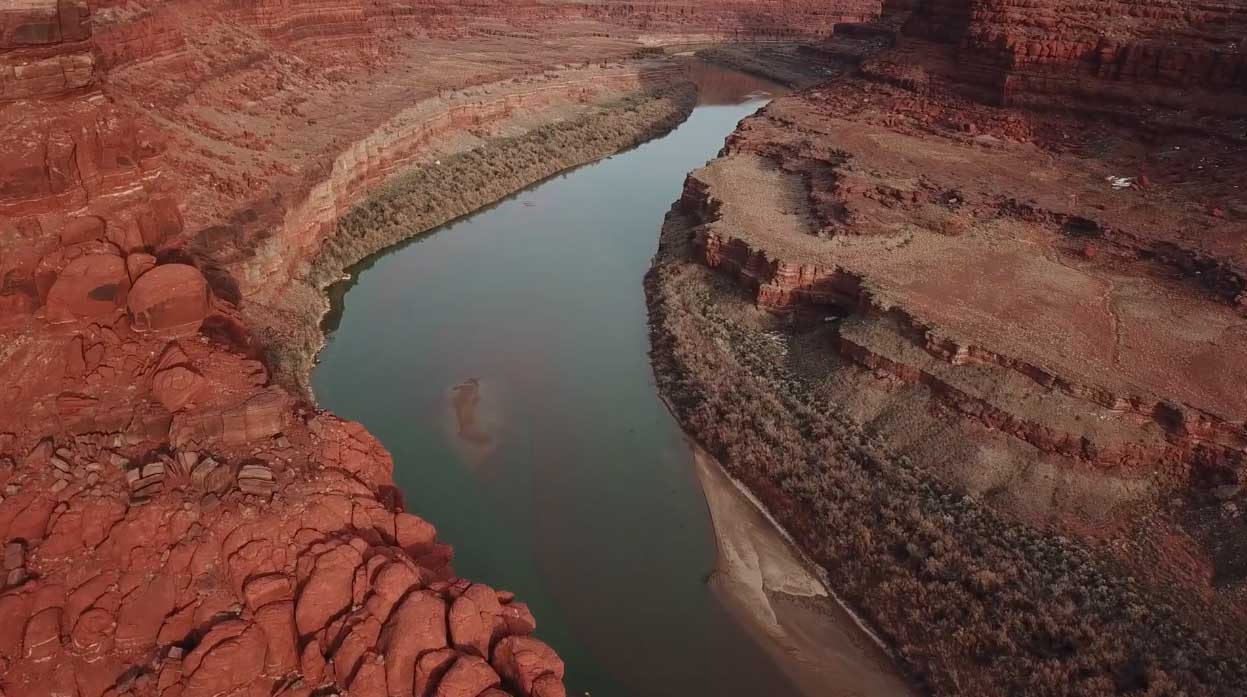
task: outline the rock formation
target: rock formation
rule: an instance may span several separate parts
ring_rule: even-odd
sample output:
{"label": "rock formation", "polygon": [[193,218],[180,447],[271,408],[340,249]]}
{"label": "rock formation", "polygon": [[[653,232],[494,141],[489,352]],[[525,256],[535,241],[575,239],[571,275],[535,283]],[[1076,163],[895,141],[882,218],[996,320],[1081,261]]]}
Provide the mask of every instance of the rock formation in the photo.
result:
{"label": "rock formation", "polygon": [[[1240,242],[1247,216],[1241,115],[1247,112],[1247,74],[1238,47],[1247,13],[1242,3],[996,2],[989,0],[897,0],[867,26],[842,26],[820,50],[832,79],[774,103],[741,124],[718,159],[692,174],[669,218],[648,288],[660,385],[682,420],[826,567],[836,585],[896,645],[903,665],[938,694],[1237,694],[1246,665],[1242,629],[1247,613],[1241,493],[1247,455],[1247,402],[1243,402],[1244,259]],[[1045,600],[1058,587],[1081,597],[1064,608]],[[971,647],[952,635],[996,637]],[[1227,671],[1216,679],[1193,664]],[[1081,596],[1090,584],[1103,596]]]}
{"label": "rock formation", "polygon": [[[562,660],[533,635],[538,621],[514,595],[457,577],[433,525],[406,511],[392,481],[390,456],[362,428],[319,411],[295,388],[306,376],[274,371],[284,350],[305,354],[315,346],[289,340],[316,333],[326,271],[347,258],[317,261],[351,205],[407,167],[428,165],[546,122],[603,124],[614,103],[633,108],[601,142],[453,205],[480,205],[553,171],[600,155],[677,121],[689,105],[681,71],[642,47],[694,38],[825,36],[835,21],[862,21],[878,12],[871,1],[787,7],[780,3],[401,3],[384,0],[305,2],[27,0],[0,8],[0,357],[0,540],[5,546],[0,592],[0,695],[181,695],[564,696]],[[350,245],[351,256],[377,249],[385,239]]]}
{"label": "rock formation", "polygon": [[1096,110],[1119,105],[1135,107],[1152,103],[1178,107],[1195,95],[1211,105],[1220,101],[1218,95],[1227,90],[1242,91],[1247,84],[1247,60],[1237,48],[1247,24],[1247,15],[1241,3],[1231,1],[1200,3],[1158,3],[1141,0],[1107,0],[1089,3],[1055,2],[1024,4],[990,0],[911,2],[898,47],[902,54],[926,53],[956,62],[959,81],[980,87],[983,95],[997,102],[1048,106],[1069,98],[1093,100]]}
{"label": "rock formation", "polygon": [[[402,509],[385,451],[362,428],[317,410],[298,389],[325,303],[319,290],[345,264],[390,239],[343,240],[336,220],[403,169],[437,166],[537,123],[598,121],[624,99],[642,116],[609,134],[617,148],[680,116],[681,77],[653,46],[735,38],[832,39],[802,54],[840,82],[781,101],[740,128],[723,159],[692,177],[666,234],[660,269],[675,286],[650,283],[663,385],[686,424],[767,502],[900,652],[904,665],[937,692],[1011,693],[1027,678],[1080,689],[1212,694],[1242,685],[1233,627],[1243,616],[1241,485],[1244,435],[1237,342],[1245,287],[1238,238],[1247,212],[1241,187],[1244,6],[1238,2],[906,0],[874,0],[632,3],[156,0],[25,0],[0,8],[0,435],[0,676],[0,695],[563,695],[563,666],[526,606],[506,592],[458,578],[432,524]],[[487,202],[532,178],[604,153],[588,149],[556,162],[427,213],[426,225]],[[750,294],[740,301],[692,259],[731,273]],[[723,340],[711,354],[680,323]],[[742,420],[741,394],[770,412]],[[948,267],[975,280],[962,286],[939,283]],[[851,462],[807,480],[803,466]],[[736,377],[736,398],[705,371]],[[714,303],[685,304],[712,288]],[[1060,593],[1053,610],[1033,598]],[[783,319],[757,319],[755,303]]]}

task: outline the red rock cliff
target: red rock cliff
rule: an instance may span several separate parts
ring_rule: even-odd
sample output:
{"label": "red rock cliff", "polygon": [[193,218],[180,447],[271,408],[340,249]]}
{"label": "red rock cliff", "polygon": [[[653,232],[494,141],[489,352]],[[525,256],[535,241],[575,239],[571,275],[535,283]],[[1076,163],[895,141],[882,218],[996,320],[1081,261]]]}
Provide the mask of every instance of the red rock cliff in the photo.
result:
{"label": "red rock cliff", "polygon": [[[388,0],[262,1],[19,0],[0,8],[0,175],[0,540],[5,546],[0,598],[0,695],[308,695],[329,689],[369,697],[419,695],[564,695],[562,661],[532,634],[536,620],[511,594],[457,577],[432,525],[405,511],[392,482],[389,454],[360,427],[319,411],[276,385],[242,312],[231,252],[274,249],[273,273],[294,273],[318,240],[283,237],[287,232],[319,236],[339,211],[402,164],[421,143],[483,127],[510,110],[583,99],[602,85],[638,83],[637,71],[607,66],[613,78],[590,85],[558,84],[543,72],[558,63],[618,61],[645,43],[696,37],[820,35],[830,22],[874,17],[874,3],[404,3]],[[474,85],[499,85],[513,77],[536,85],[500,96],[483,86],[465,103],[421,119],[395,120],[402,108]]]}
{"label": "red rock cliff", "polygon": [[895,10],[908,13],[902,46],[917,39],[951,46],[958,71],[955,79],[979,86],[993,101],[1053,103],[1066,96],[1090,101],[1178,103],[1191,89],[1208,92],[1247,91],[1247,59],[1240,45],[1247,27],[1247,6],[1234,0],[1194,3],[1121,0],[1018,2],[1010,0],[911,0],[893,5]]}

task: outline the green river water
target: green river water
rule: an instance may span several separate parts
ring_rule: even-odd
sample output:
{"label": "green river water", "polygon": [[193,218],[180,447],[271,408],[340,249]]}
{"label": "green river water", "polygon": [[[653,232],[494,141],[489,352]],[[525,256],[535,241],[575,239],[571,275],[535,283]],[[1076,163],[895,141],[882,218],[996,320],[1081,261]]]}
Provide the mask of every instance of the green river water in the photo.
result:
{"label": "green river water", "polygon": [[[759,646],[736,624],[707,585],[717,555],[711,523],[683,435],[657,395],[651,368],[642,280],[653,254],[664,215],[679,197],[685,175],[715,156],[739,120],[757,110],[778,88],[748,76],[695,64],[703,98],[689,119],[670,134],[623,153],[550,179],[495,205],[378,255],[350,270],[353,279],[334,288],[335,311],[325,322],[330,336],[313,377],[314,392],[322,406],[365,425],[394,455],[395,476],[409,510],[431,521],[456,551],[456,572],[517,593],[538,618],[538,634],[566,659],[568,694],[602,697],[735,696],[785,697],[796,692]],[[473,438],[462,437],[452,402],[455,385],[479,380],[478,428]]]}

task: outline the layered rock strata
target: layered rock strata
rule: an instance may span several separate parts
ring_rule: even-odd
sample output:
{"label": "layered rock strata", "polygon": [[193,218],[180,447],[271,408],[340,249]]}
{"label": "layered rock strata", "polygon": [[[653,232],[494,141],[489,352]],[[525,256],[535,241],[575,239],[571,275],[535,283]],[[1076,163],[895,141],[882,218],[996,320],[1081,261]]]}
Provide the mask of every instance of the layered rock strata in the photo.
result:
{"label": "layered rock strata", "polygon": [[[1137,0],[1104,0],[1087,3],[1062,2],[1022,3],[994,0],[909,0],[889,9],[903,22],[898,52],[884,61],[899,63],[899,72],[922,81],[948,79],[975,88],[971,93],[997,102],[1056,107],[1073,98],[1097,103],[1094,108],[1119,107],[1131,108],[1151,104],[1179,107],[1194,94],[1208,107],[1229,115],[1233,106],[1218,97],[1223,91],[1247,89],[1247,62],[1240,45],[1247,22],[1247,10],[1240,2],[1160,3]],[[938,57],[955,65],[951,70],[930,58]]]}
{"label": "layered rock strata", "polygon": [[[361,428],[315,409],[268,362],[288,336],[305,341],[294,349],[306,359],[324,303],[316,294],[347,262],[423,228],[391,221],[384,234],[341,247],[334,221],[372,190],[410,166],[474,168],[483,152],[511,162],[539,138],[558,137],[559,150],[427,212],[426,226],[674,124],[690,106],[688,86],[668,61],[634,57],[644,44],[740,33],[752,24],[712,3],[636,8],[614,24],[611,5],[500,3],[424,5],[352,0],[297,3],[23,0],[0,9],[0,271],[0,535],[6,545],[0,604],[0,694],[151,695],[563,695],[563,664],[551,648],[532,636],[536,620],[511,594],[457,577],[432,525],[404,510],[385,450]],[[807,11],[808,16],[867,16],[846,7]],[[646,12],[663,17],[641,42]]]}
{"label": "layered rock strata", "polygon": [[[1237,120],[1245,98],[1236,70],[1199,72],[1198,65],[1237,65],[1225,45],[1196,37],[1163,55],[1191,55],[1185,72],[1133,69],[1087,71],[1092,62],[1040,48],[991,63],[1002,83],[980,80],[973,37],[994,25],[1041,42],[1116,31],[1124,45],[1175,30],[1215,34],[1241,20],[1240,7],[1217,3],[1184,13],[1100,1],[1056,19],[1037,4],[1011,5],[994,15],[989,2],[888,3],[903,16],[843,32],[822,49],[832,81],[779,100],[740,125],[718,160],[692,174],[667,221],[648,287],[659,385],[685,426],[759,497],[896,649],[902,663],[935,694],[1237,694],[1247,662],[1241,650],[1247,594],[1242,554],[1247,408],[1241,389],[1244,265],[1239,239],[1247,214],[1240,170],[1247,157]],[[1091,100],[1089,89],[1133,91],[1135,100]],[[885,36],[891,26],[900,34],[863,52],[860,38]],[[1132,118],[1089,120],[1087,112],[1107,110]]]}

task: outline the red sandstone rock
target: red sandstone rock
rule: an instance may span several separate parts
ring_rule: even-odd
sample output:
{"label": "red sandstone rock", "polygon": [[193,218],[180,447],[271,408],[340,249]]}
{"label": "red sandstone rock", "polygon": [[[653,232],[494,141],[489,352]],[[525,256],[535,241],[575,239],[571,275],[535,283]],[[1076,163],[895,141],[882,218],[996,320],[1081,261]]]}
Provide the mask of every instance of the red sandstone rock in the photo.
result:
{"label": "red sandstone rock", "polygon": [[482,618],[482,612],[471,598],[461,596],[455,600],[451,607],[449,615],[449,628],[453,646],[460,651],[488,658],[492,632],[492,621],[488,626]]}
{"label": "red sandstone rock", "polygon": [[390,694],[396,696],[405,694],[405,686],[414,684],[415,660],[427,651],[444,648],[448,645],[446,618],[447,610],[445,601],[433,593],[421,590],[413,592],[404,598],[394,610],[384,627],[378,643],[385,660],[387,679],[392,688]]}
{"label": "red sandstone rock", "polygon": [[289,419],[291,399],[285,391],[275,386],[250,397],[240,404],[227,409],[177,414],[170,427],[169,440],[175,447],[182,448],[219,442],[230,445],[242,445],[273,436],[281,432]]}
{"label": "red sandstone rock", "polygon": [[20,657],[24,632],[30,609],[29,597],[23,594],[10,593],[0,595],[0,656],[14,660]]}
{"label": "red sandstone rock", "polygon": [[315,633],[348,608],[351,603],[351,584],[356,570],[363,562],[356,548],[349,545],[339,545],[319,556],[298,597],[296,608],[296,625],[301,636],[306,637]]}
{"label": "red sandstone rock", "polygon": [[505,624],[507,634],[520,635],[527,635],[533,633],[536,629],[536,620],[526,604],[521,602],[513,602],[501,608],[501,616]]}
{"label": "red sandstone rock", "polygon": [[122,599],[117,620],[116,640],[120,648],[135,648],[154,644],[164,620],[174,609],[176,602],[176,593],[175,580],[167,575],[157,577],[142,585],[135,588]]}
{"label": "red sandstone rock", "polygon": [[243,594],[247,604],[253,611],[275,602],[290,599],[292,592],[292,585],[289,577],[284,574],[269,574],[252,578],[246,583]]}
{"label": "red sandstone rock", "polygon": [[297,632],[294,620],[294,604],[288,600],[266,604],[255,613],[256,623],[263,631],[266,639],[265,661],[264,670],[266,675],[277,677],[286,675],[300,667],[300,659],[297,648]]}
{"label": "red sandstone rock", "polygon": [[533,697],[566,697],[566,689],[561,678],[552,673],[548,673],[538,678],[534,683],[532,693]]}
{"label": "red sandstone rock", "polygon": [[[453,649],[444,648],[424,653],[415,663],[413,689],[409,692],[405,691],[406,682],[402,682],[396,685],[391,677],[390,686],[390,695],[394,697],[411,694],[415,697],[431,697],[435,688],[452,665],[459,655]],[[406,679],[405,675],[400,675],[400,679]]]}
{"label": "red sandstone rock", "polygon": [[181,264],[166,264],[152,268],[139,277],[130,293],[128,305],[131,318],[135,328],[140,331],[156,331],[180,333],[194,333],[210,311],[208,288],[203,275],[193,266]]}
{"label": "red sandstone rock", "polygon": [[[61,505],[28,481],[0,516],[0,538],[29,538],[45,582],[60,583],[94,564],[125,572],[72,583],[60,624],[68,639],[65,653],[35,667],[20,656],[25,638],[53,653],[60,642],[32,620],[48,623],[54,607],[34,604],[26,590],[0,595],[0,650],[6,681],[46,675],[78,676],[78,686],[44,682],[54,693],[96,695],[113,686],[134,656],[153,656],[217,621],[186,661],[170,657],[158,671],[158,694],[169,697],[191,693],[272,695],[276,678],[292,671],[300,634],[307,642],[296,660],[307,684],[281,693],[303,697],[327,681],[355,695],[469,693],[487,675],[478,659],[444,647],[448,638],[476,654],[498,640],[494,668],[532,696],[562,697],[562,666],[550,653],[501,634],[529,634],[536,625],[526,605],[478,584],[440,585],[454,604],[420,589],[448,575],[449,548],[436,543],[434,527],[415,517],[378,509],[376,491],[391,485],[388,456],[362,428],[318,414],[305,429],[282,390],[256,391],[268,379],[234,379],[247,371],[235,355],[187,341],[185,350],[174,346],[152,367],[160,342],[133,334],[121,319],[112,328],[78,325],[51,340],[43,326],[29,332],[32,352],[72,362],[65,380],[0,374],[0,431],[19,423],[21,448],[55,431],[59,437],[98,433],[131,459],[156,447],[203,442],[221,462],[209,472],[227,478],[267,438],[283,432],[294,442],[279,504],[257,509],[231,495],[150,500],[143,507],[107,497],[122,471],[97,451],[100,504],[80,511],[81,494]],[[368,167],[335,166],[336,151],[319,160],[263,162],[269,142],[231,140],[220,121],[194,120],[172,103],[211,101],[226,110],[240,84],[267,77],[263,71],[214,74],[223,65],[251,65],[220,44],[221,61],[188,56],[185,21],[204,19],[192,3],[170,0],[131,14],[117,3],[99,3],[108,14],[90,22],[85,0],[35,1],[12,13],[0,10],[0,97],[8,131],[0,152],[0,322],[48,297],[49,318],[108,317],[127,298],[98,303],[70,271],[83,258],[126,252],[126,284],[145,283],[139,304],[129,297],[134,328],[189,333],[210,310],[203,278],[143,253],[191,241],[224,258],[257,240],[245,230],[190,240],[218,221],[258,216],[254,228],[277,231],[267,252],[281,251],[282,270],[264,283],[278,289],[320,244],[324,220],[252,209],[253,202],[284,199],[295,213],[341,207],[399,163],[369,149]],[[946,16],[931,18],[934,34],[969,26],[962,56],[966,81],[996,82],[1008,97],[1070,88],[1070,80],[1037,80],[1027,72],[1039,64],[1092,66],[1099,79],[1153,84],[1163,75],[1193,76],[1217,86],[1239,68],[1214,66],[1167,51],[1154,61],[1128,41],[1107,43],[1092,56],[1047,35],[1066,30],[1036,5],[983,2],[978,13],[957,14],[956,3],[929,3]],[[244,37],[243,56],[264,56],[266,36],[299,48],[298,64],[319,64],[324,43],[381,56],[375,26],[425,26],[419,8],[258,4],[211,11],[211,27]],[[835,20],[868,18],[877,10],[868,3],[824,3],[818,6],[759,2],[747,12],[705,4],[627,7],[625,23],[651,31],[700,29],[721,36],[744,30],[823,36]],[[174,368],[190,369],[189,351],[203,372],[205,404],[171,422],[125,396],[134,376],[152,376],[153,396],[175,411],[193,401]],[[296,572],[297,559],[329,555],[322,541],[354,529],[395,561],[344,564],[340,574],[313,563]],[[323,199],[261,179],[298,171],[298,178],[346,193]],[[141,122],[156,118],[194,136],[194,147],[178,141],[166,161],[159,133]],[[442,30],[460,27],[491,8],[453,6]],[[615,14],[621,6],[609,4],[565,8],[576,21]],[[191,98],[160,99],[170,85],[143,85],[154,78],[184,82]],[[984,30],[1019,19],[1038,40]],[[244,521],[264,530],[236,545],[221,541]],[[148,682],[129,680],[108,694],[157,693]],[[46,473],[47,457],[19,464],[21,474]],[[428,593],[427,612],[416,612],[403,598]],[[226,269],[249,291],[254,280],[236,277],[252,268],[244,263]],[[391,539],[431,568],[418,568],[387,542]],[[178,201],[196,221],[183,238]],[[70,655],[80,649],[102,657],[88,666]],[[226,627],[218,621],[242,608],[243,621]],[[115,105],[141,101],[150,117]],[[124,79],[95,81],[106,72],[125,68]],[[46,403],[61,408],[49,416],[27,406]],[[282,86],[264,84],[264,97],[280,98]],[[298,627],[297,616],[316,626],[310,637]],[[77,558],[69,552],[86,547],[98,558]],[[372,617],[362,621],[355,606],[362,602]],[[334,502],[309,503],[329,490]],[[172,177],[177,199],[162,188]],[[333,54],[347,71],[351,58]],[[374,640],[373,621],[386,623]],[[507,694],[491,687],[481,697]],[[175,518],[193,511],[194,523]]]}
{"label": "red sandstone rock", "polygon": [[475,697],[485,690],[498,686],[500,682],[499,676],[484,659],[474,656],[461,656],[453,664],[438,684],[434,692],[435,697]]}
{"label": "red sandstone rock", "polygon": [[400,513],[395,516],[394,524],[397,542],[403,549],[416,556],[427,551],[434,542],[436,537],[436,530],[433,525],[418,517],[407,513]]}
{"label": "red sandstone rock", "polygon": [[351,694],[363,697],[384,697],[387,692],[386,671],[380,657],[370,652],[365,657],[348,683]]}
{"label": "red sandstone rock", "polygon": [[381,631],[381,621],[365,612],[359,612],[348,619],[344,637],[340,642],[332,658],[335,674],[342,680],[350,682],[366,657],[372,653]]}
{"label": "red sandstone rock", "polygon": [[26,624],[23,640],[23,656],[31,661],[39,663],[53,659],[61,650],[60,635],[61,607],[50,607],[32,616]]}
{"label": "red sandstone rock", "polygon": [[157,265],[157,261],[155,257],[151,255],[143,253],[135,253],[127,256],[125,261],[128,274],[132,284],[138,280],[142,275],[153,268]]}
{"label": "red sandstone rock", "polygon": [[383,620],[389,617],[395,603],[412,589],[422,585],[418,574],[408,565],[398,562],[390,562],[381,567],[374,576],[372,593],[366,602],[368,609],[377,618]]}
{"label": "red sandstone rock", "polygon": [[300,671],[308,682],[313,685],[321,684],[326,668],[326,662],[319,643],[316,639],[311,639],[301,652],[299,663]]}
{"label": "red sandstone rock", "polygon": [[100,217],[91,215],[73,218],[65,222],[60,234],[60,241],[63,246],[67,246],[88,241],[104,239],[105,223]]}
{"label": "red sandstone rock", "polygon": [[179,411],[190,402],[194,400],[196,396],[205,386],[206,382],[202,376],[185,366],[175,366],[161,371],[154,376],[152,386],[153,394],[162,405],[171,412]]}
{"label": "red sandstone rock", "polygon": [[534,691],[539,679],[547,675],[552,676],[541,684],[546,691],[554,689],[548,685],[553,680],[561,681],[564,674],[564,663],[548,645],[532,637],[511,636],[501,639],[494,650],[492,664],[495,669],[508,683],[518,688],[521,694],[527,697],[537,694]]}
{"label": "red sandstone rock", "polygon": [[[183,697],[215,697],[254,683],[264,671],[267,646],[268,641],[263,630],[254,626],[246,626],[235,635],[214,642],[211,630],[199,647],[188,656],[185,665],[189,675]],[[210,644],[209,648],[200,652],[205,644]]]}
{"label": "red sandstone rock", "polygon": [[130,285],[124,262],[120,257],[109,254],[96,254],[79,257],[70,262],[60,273],[49,291],[47,303],[49,319],[56,322],[65,322],[80,318],[93,318],[105,316],[125,302]]}

